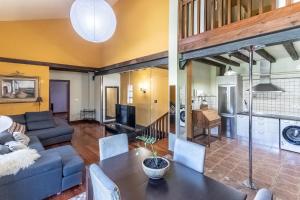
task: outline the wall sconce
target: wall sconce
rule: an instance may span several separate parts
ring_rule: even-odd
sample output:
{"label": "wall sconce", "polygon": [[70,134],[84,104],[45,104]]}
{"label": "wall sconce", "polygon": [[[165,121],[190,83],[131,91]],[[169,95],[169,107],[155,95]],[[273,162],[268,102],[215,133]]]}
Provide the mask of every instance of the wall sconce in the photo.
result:
{"label": "wall sconce", "polygon": [[144,93],[146,93],[146,88],[141,87],[140,90],[141,91]]}
{"label": "wall sconce", "polygon": [[140,83],[140,91],[144,93],[145,94],[147,90],[147,84],[146,83],[142,83],[141,85]]}

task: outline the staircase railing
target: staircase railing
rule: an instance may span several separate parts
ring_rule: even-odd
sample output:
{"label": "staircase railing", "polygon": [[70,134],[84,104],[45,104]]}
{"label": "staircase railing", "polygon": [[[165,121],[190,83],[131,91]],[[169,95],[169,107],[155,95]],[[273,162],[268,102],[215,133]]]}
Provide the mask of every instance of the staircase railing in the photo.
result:
{"label": "staircase railing", "polygon": [[148,126],[143,129],[139,132],[138,133],[137,139],[141,140],[145,142],[150,143],[152,144],[161,139],[168,137],[168,133],[169,113],[167,112],[152,123]]}

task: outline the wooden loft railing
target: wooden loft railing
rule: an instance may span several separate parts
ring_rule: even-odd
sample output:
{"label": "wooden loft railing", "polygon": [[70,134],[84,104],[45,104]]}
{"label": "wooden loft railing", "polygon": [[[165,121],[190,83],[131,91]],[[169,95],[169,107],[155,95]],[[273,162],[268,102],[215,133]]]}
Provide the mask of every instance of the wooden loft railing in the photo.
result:
{"label": "wooden loft railing", "polygon": [[[271,20],[275,21],[272,26],[276,29],[281,28],[275,25],[279,17],[291,15],[287,18],[291,21],[285,20],[286,26],[293,26],[295,23],[294,16],[300,6],[295,6],[295,9],[290,8],[299,1],[295,0],[179,0],[179,48],[181,52],[183,52],[196,49],[196,47],[201,47],[201,44],[195,45],[186,43],[196,42],[200,38],[204,38],[202,39],[211,43],[213,39],[207,34],[213,35],[215,38],[217,34],[223,34],[234,29],[236,30],[236,34],[242,35],[238,31],[244,32],[247,28],[246,22],[253,26],[254,22],[264,24]],[[214,31],[223,28],[222,31]],[[280,7],[286,7],[282,9],[277,9]],[[280,6],[277,2],[280,2]],[[236,35],[232,35],[233,38]]]}
{"label": "wooden loft railing", "polygon": [[138,131],[138,135],[137,139],[139,139],[148,143],[154,143],[158,140],[168,137],[168,127],[169,113],[166,113],[160,117],[155,121],[145,128],[139,132]]}

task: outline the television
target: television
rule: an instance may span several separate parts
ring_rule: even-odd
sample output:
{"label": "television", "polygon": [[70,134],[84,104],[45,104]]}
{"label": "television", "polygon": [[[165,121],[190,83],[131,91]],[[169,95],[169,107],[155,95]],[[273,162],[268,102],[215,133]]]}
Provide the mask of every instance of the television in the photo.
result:
{"label": "television", "polygon": [[116,122],[120,124],[125,125],[130,127],[135,128],[136,123],[135,118],[135,107],[133,106],[126,105],[116,104]]}

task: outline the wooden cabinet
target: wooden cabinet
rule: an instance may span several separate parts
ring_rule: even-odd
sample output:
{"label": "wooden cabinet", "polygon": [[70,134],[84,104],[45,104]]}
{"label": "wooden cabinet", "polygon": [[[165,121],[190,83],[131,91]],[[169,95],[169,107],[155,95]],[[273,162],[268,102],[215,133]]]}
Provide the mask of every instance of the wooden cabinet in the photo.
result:
{"label": "wooden cabinet", "polygon": [[[270,118],[262,117],[253,117],[253,129],[252,133],[253,141],[254,143],[263,145],[271,147],[278,148],[279,146],[279,119]],[[249,137],[249,116],[245,115],[238,115],[237,118],[237,135],[243,138],[244,139],[248,139]]]}

